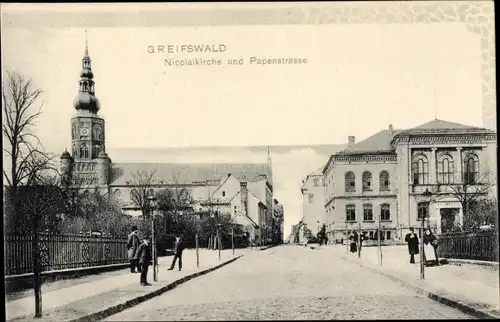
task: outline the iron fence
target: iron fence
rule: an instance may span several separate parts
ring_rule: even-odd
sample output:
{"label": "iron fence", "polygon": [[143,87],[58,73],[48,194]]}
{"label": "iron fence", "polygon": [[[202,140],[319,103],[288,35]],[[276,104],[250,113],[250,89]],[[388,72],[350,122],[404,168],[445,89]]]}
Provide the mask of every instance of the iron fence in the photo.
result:
{"label": "iron fence", "polygon": [[[96,236],[87,234],[75,235],[55,235],[44,233],[39,234],[38,248],[42,271],[58,270],[101,266],[128,262],[127,253],[127,240],[114,238],[103,236]],[[33,273],[32,246],[33,236],[19,235],[4,235],[5,275],[15,275],[29,273]]]}
{"label": "iron fence", "polygon": [[445,233],[438,236],[439,242],[437,250],[440,257],[454,259],[461,259],[478,260],[498,262],[498,232],[494,231],[484,231],[482,232],[461,232]]}

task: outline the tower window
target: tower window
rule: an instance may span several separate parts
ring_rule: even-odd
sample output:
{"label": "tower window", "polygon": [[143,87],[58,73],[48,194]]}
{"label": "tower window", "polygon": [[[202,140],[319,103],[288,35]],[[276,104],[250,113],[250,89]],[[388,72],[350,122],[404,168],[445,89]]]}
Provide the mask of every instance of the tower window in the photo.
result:
{"label": "tower window", "polygon": [[225,197],[225,191],[222,191],[222,197]]}
{"label": "tower window", "polygon": [[83,158],[88,158],[89,156],[89,151],[87,146],[84,142],[80,147],[80,157]]}

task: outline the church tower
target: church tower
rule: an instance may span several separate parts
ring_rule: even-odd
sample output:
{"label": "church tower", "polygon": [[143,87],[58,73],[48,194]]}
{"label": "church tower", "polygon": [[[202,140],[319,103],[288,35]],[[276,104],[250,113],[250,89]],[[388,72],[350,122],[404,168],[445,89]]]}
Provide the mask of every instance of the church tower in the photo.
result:
{"label": "church tower", "polygon": [[110,160],[105,151],[105,120],[98,115],[100,108],[100,104],[95,94],[95,87],[94,76],[91,67],[91,61],[88,50],[87,36],[85,42],[85,50],[80,75],[79,88],[78,93],[74,100],[73,104],[77,114],[71,120],[71,130],[72,146],[71,153],[72,157],[68,159],[68,152],[61,154],[61,164],[64,164],[68,169],[68,162],[70,162],[69,168],[74,178],[78,177],[82,184],[95,186],[100,185],[107,185],[109,182]]}

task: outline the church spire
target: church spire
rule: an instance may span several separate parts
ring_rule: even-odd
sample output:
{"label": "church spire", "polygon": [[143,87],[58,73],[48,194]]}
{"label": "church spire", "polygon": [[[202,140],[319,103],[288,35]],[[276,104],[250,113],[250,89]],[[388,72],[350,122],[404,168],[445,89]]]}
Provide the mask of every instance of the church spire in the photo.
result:
{"label": "church spire", "polygon": [[85,52],[84,56],[87,57],[89,56],[88,49],[88,45],[87,30],[85,30]]}
{"label": "church spire", "polygon": [[82,69],[80,75],[79,88],[79,92],[77,96],[74,101],[74,106],[76,110],[84,110],[89,111],[94,114],[98,112],[100,108],[99,102],[95,95],[95,83],[93,80],[94,76],[91,67],[91,60],[88,51],[87,29],[85,31],[85,49],[84,56],[82,59]]}

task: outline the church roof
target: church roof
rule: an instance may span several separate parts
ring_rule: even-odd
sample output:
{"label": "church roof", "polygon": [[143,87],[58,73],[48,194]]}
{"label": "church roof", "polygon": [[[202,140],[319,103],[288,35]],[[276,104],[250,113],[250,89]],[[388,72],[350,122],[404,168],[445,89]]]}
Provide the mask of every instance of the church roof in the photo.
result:
{"label": "church roof", "polygon": [[258,181],[260,175],[268,175],[268,165],[264,163],[249,163],[245,164],[227,163],[213,163],[215,164],[195,163],[188,164],[180,163],[116,163],[112,165],[111,185],[126,185],[128,181],[131,184],[137,184],[137,176],[143,173],[152,174],[152,183],[158,183],[163,182],[163,184],[192,184],[197,182],[210,181],[214,180],[218,181],[232,174],[239,180],[252,181]]}

